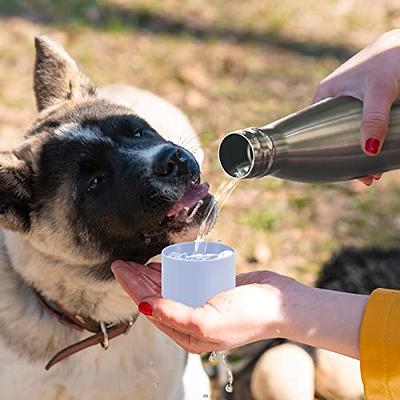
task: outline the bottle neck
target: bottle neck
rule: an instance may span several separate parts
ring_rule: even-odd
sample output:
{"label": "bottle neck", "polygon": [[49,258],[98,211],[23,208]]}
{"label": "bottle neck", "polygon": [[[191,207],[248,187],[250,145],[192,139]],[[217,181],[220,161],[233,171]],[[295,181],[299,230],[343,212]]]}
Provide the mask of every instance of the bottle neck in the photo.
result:
{"label": "bottle neck", "polygon": [[224,137],[219,147],[219,158],[221,166],[226,173],[234,178],[245,179],[262,177],[269,174],[275,158],[275,147],[273,142],[265,129],[255,128],[248,128],[233,132]]}

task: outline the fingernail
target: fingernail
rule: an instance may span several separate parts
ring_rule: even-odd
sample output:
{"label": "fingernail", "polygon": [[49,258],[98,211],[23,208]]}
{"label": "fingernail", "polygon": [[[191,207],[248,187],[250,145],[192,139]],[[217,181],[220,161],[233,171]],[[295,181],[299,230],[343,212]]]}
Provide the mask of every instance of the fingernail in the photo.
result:
{"label": "fingernail", "polygon": [[139,311],[143,314],[148,316],[152,316],[153,312],[153,308],[151,304],[147,302],[141,302],[138,307]]}
{"label": "fingernail", "polygon": [[374,155],[378,153],[380,146],[380,140],[374,137],[369,137],[365,143],[365,151],[369,153]]}

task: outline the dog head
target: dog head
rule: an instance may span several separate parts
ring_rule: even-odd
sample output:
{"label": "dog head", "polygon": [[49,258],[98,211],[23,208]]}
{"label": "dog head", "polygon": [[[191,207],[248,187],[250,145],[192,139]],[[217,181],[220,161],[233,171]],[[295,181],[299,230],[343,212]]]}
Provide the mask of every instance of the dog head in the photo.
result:
{"label": "dog head", "polygon": [[36,59],[34,75],[34,88],[39,114],[38,118],[28,132],[22,145],[12,151],[0,154],[0,224],[25,236],[32,246],[46,255],[55,257],[73,265],[87,266],[89,272],[105,277],[110,277],[110,263],[116,259],[126,259],[143,263],[174,241],[173,237],[197,230],[211,199],[207,185],[201,182],[199,165],[188,150],[164,139],[144,120],[130,109],[97,96],[95,87],[79,69],[69,55],[56,43],[47,38],[40,37],[36,39]]}

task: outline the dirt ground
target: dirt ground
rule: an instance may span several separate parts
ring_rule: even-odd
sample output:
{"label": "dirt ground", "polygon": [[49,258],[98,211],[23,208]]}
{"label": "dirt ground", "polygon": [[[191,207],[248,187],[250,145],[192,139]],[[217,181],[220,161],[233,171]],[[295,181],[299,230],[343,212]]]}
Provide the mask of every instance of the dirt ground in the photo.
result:
{"label": "dirt ground", "polygon": [[[64,45],[86,73],[99,85],[118,82],[131,84],[154,92],[168,99],[186,112],[199,134],[207,156],[204,172],[214,191],[225,178],[218,165],[216,151],[219,140],[226,132],[249,126],[261,126],[308,105],[318,82],[338,65],[385,31],[399,25],[400,11],[399,1],[349,0],[268,0],[227,1],[163,0],[78,0],[62,1],[40,0],[0,0],[0,149],[9,149],[18,142],[36,115],[32,89],[33,39],[35,35],[44,33],[52,35]],[[331,185],[308,185],[278,180],[274,178],[242,182],[225,204],[211,237],[236,247],[239,256],[238,272],[266,268],[290,275],[311,284],[322,265],[332,253],[344,246],[397,246],[400,229],[399,174],[393,171],[369,189],[356,182]],[[240,399],[251,399],[244,393]]]}

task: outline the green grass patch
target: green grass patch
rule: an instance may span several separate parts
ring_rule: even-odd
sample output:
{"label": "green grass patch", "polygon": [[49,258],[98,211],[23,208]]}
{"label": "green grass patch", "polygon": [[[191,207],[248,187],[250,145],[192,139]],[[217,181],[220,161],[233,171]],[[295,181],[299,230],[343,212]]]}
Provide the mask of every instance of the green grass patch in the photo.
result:
{"label": "green grass patch", "polygon": [[259,209],[250,210],[242,213],[239,217],[239,221],[248,225],[254,229],[262,231],[273,231],[277,226],[283,216],[283,212],[271,206],[267,206]]}
{"label": "green grass patch", "polygon": [[289,196],[289,203],[290,207],[296,210],[301,211],[305,209],[310,209],[313,205],[313,199],[311,196],[304,194],[298,194],[300,195]]}

